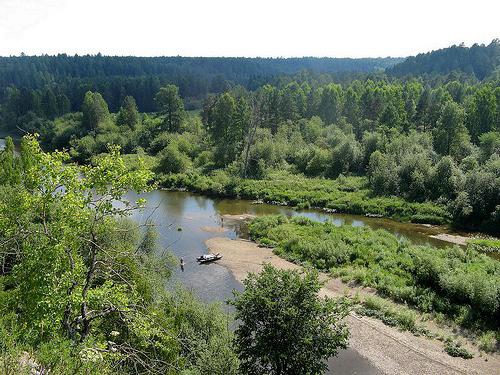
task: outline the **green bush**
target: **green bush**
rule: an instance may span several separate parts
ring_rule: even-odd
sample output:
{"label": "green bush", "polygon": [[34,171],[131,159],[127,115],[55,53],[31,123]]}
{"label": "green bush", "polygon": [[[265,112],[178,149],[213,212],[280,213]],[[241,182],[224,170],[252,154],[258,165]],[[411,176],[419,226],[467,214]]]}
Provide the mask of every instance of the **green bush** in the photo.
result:
{"label": "green bush", "polygon": [[467,246],[472,249],[480,252],[491,253],[500,253],[500,240],[494,239],[475,239],[471,240],[467,240]]}
{"label": "green bush", "polygon": [[462,347],[459,343],[451,342],[450,342],[446,344],[444,349],[446,353],[453,357],[460,357],[465,359],[469,359],[473,358],[473,355],[467,349]]}
{"label": "green bush", "polygon": [[396,326],[403,330],[406,330],[415,333],[417,332],[416,315],[414,312],[407,308],[394,306],[389,302],[381,298],[374,296],[368,296],[363,302],[361,307],[357,311],[363,315],[372,316],[381,320],[386,324],[392,326]]}
{"label": "green bush", "polygon": [[[500,262],[470,249],[462,249],[458,247],[438,248],[430,246],[414,246],[408,241],[401,241],[395,236],[383,230],[374,230],[367,227],[337,226],[330,222],[320,223],[303,217],[265,216],[254,219],[250,224],[250,237],[260,243],[273,246],[276,252],[288,259],[298,262],[306,262],[323,271],[328,271],[346,281],[352,280],[362,285],[376,288],[381,295],[389,297],[395,301],[409,304],[422,311],[443,313],[464,327],[498,330],[500,307]],[[396,318],[398,325],[410,330],[414,328],[414,317],[404,313]]]}
{"label": "green bush", "polygon": [[499,334],[492,331],[491,331],[483,333],[479,338],[478,341],[478,345],[480,349],[486,352],[492,352],[496,351],[498,344],[497,335]]}

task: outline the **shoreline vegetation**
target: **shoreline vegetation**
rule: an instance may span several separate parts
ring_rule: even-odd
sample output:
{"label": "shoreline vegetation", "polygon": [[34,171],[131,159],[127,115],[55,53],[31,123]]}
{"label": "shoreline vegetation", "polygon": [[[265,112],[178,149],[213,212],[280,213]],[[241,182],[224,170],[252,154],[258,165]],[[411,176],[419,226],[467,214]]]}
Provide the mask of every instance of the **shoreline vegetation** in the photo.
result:
{"label": "shoreline vegetation", "polygon": [[374,288],[381,296],[409,306],[442,321],[449,321],[474,335],[478,341],[484,341],[489,338],[493,342],[483,346],[497,351],[500,333],[498,323],[500,292],[500,265],[498,261],[480,253],[470,247],[463,249],[456,246],[440,249],[430,246],[416,246],[405,240],[401,240],[384,230],[375,230],[365,227],[358,228],[345,225],[338,227],[330,223],[319,223],[303,217],[288,218],[279,215],[259,217],[252,220],[249,226],[251,239],[260,245],[273,248],[275,254],[295,263],[315,268],[347,282],[353,282],[366,287]]}
{"label": "shoreline vegetation", "polygon": [[318,209],[330,213],[341,213],[361,215],[368,217],[383,217],[403,222],[410,222],[420,224],[446,225],[451,223],[451,217],[444,206],[430,202],[419,203],[407,201],[401,198],[378,196],[373,195],[368,187],[366,178],[351,176],[347,177],[341,176],[334,180],[319,178],[311,178],[280,172],[271,173],[268,178],[259,180],[235,178],[229,176],[222,171],[218,171],[212,175],[204,175],[197,173],[191,173],[160,175],[155,176],[161,187],[172,190],[183,190],[218,197],[247,199],[270,204],[286,206],[301,209]]}
{"label": "shoreline vegetation", "polygon": [[422,203],[410,202],[401,198],[373,196],[366,186],[366,179],[362,177],[341,177],[335,180],[321,179],[313,179],[302,176],[276,172],[264,180],[231,178],[220,171],[213,175],[202,175],[197,173],[156,175],[155,180],[162,190],[188,192],[218,198],[251,200],[255,204],[268,204],[288,207],[294,209],[311,209],[329,213],[349,214],[367,217],[393,220],[397,222],[423,225],[430,228],[434,227],[442,229],[437,233],[429,233],[429,237],[454,245],[474,247],[476,251],[494,254],[500,253],[500,240],[480,231],[471,230],[464,233],[462,228],[454,227],[444,206],[430,202]]}
{"label": "shoreline vegetation", "polygon": [[[346,177],[342,176],[334,180],[307,177],[280,172],[270,173],[268,177],[262,180],[246,179],[231,177],[222,171],[218,171],[212,175],[202,175],[198,173],[166,174],[155,175],[155,179],[161,188],[170,191],[186,191],[211,197],[252,200],[256,204],[263,203],[289,207],[293,209],[313,209],[329,213],[361,215],[370,218],[385,218],[399,222],[442,227],[445,233],[430,234],[430,237],[452,244],[463,246],[472,246],[479,251],[493,253],[500,253],[500,242],[486,233],[468,228],[455,227],[445,206],[430,202],[421,203],[408,201],[397,197],[374,196],[369,189],[366,178],[353,176]],[[465,228],[472,237],[461,234]],[[459,231],[450,235],[447,230]]]}
{"label": "shoreline vegetation", "polygon": [[[320,294],[330,297],[346,297],[351,300],[352,311],[348,318],[348,322],[351,334],[349,348],[357,352],[384,373],[396,373],[402,372],[429,374],[450,374],[459,372],[472,373],[494,374],[499,362],[497,354],[484,352],[482,348],[473,343],[470,337],[462,336],[463,332],[454,332],[448,325],[430,318],[428,314],[422,314],[411,308],[377,296],[373,288],[367,288],[355,283],[345,282],[326,273],[320,273],[320,279],[326,282]],[[223,257],[218,263],[230,270],[238,281],[243,281],[249,273],[258,273],[266,263],[281,269],[301,269],[304,265],[288,260],[281,255],[277,255],[271,248],[264,247],[252,241],[216,237],[205,241],[209,251],[222,253]],[[461,358],[452,358],[455,353],[465,354],[473,354],[473,358],[466,361]],[[384,348],[383,356],[379,350],[380,346]]]}

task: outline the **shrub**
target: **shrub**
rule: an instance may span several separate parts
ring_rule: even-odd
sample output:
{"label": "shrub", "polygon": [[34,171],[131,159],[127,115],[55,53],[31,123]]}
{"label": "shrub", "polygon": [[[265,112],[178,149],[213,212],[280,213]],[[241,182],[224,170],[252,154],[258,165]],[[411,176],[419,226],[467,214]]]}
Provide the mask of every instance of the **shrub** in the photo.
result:
{"label": "shrub", "polygon": [[460,357],[465,359],[469,359],[473,358],[473,355],[467,349],[462,347],[460,343],[450,342],[445,345],[444,351],[448,354],[453,357]]}
{"label": "shrub", "polygon": [[[276,252],[296,262],[306,262],[323,271],[330,270],[335,276],[340,277],[345,281],[353,280],[360,284],[376,288],[380,294],[390,297],[395,301],[409,304],[422,311],[443,313],[463,327],[486,329],[497,329],[499,323],[496,318],[500,311],[500,264],[487,256],[470,249],[460,249],[459,247],[437,248],[430,246],[414,246],[408,241],[401,241],[395,236],[383,230],[374,230],[367,227],[337,226],[328,222],[322,223],[299,217],[288,218],[284,216],[267,216],[254,219],[250,224],[250,237],[260,243],[274,246]],[[403,314],[397,318],[397,324],[410,330],[414,329],[414,316]],[[380,306],[368,306],[380,310]]]}
{"label": "shrub", "polygon": [[[197,192],[220,196],[236,196],[246,199],[261,199],[268,203],[288,205],[303,208],[323,208],[334,209],[339,212],[355,214],[375,214],[389,217],[402,221],[412,221],[422,223],[445,224],[450,222],[451,217],[446,208],[442,205],[427,202],[423,203],[412,203],[396,197],[373,197],[367,185],[368,181],[363,177],[349,177],[341,176],[336,180],[330,180],[318,178],[306,178],[302,176],[292,175],[283,171],[267,173],[266,178],[260,180],[250,179],[233,179],[230,186],[221,186],[216,173],[208,176],[195,172],[185,173],[186,168],[190,165],[187,160],[185,164],[174,164],[180,166],[177,170],[184,173],[165,176],[158,176],[158,181],[165,187],[185,188]],[[164,169],[159,168],[160,171],[165,171],[172,167],[168,161]]]}
{"label": "shrub", "polygon": [[498,341],[497,343],[497,338],[494,331],[489,331],[484,333],[479,337],[478,341],[478,345],[480,349],[486,352],[493,352],[497,349]]}
{"label": "shrub", "polygon": [[480,252],[491,253],[500,253],[500,240],[490,239],[473,239],[467,241],[467,247]]}

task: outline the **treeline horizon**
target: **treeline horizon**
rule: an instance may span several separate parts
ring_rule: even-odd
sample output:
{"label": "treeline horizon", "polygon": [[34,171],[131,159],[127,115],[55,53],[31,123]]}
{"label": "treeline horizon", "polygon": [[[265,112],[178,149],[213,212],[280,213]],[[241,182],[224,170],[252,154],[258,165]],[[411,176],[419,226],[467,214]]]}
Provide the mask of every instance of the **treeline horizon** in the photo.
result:
{"label": "treeline horizon", "polygon": [[474,43],[471,47],[466,47],[463,43],[459,45],[454,45],[448,48],[440,49],[425,53],[421,53],[407,58],[402,62],[393,66],[388,68],[388,73],[398,77],[410,75],[437,74],[446,74],[454,70],[461,71],[474,77],[480,80],[484,80],[494,72],[500,63],[500,39],[496,38],[488,45]]}
{"label": "treeline horizon", "polygon": [[81,56],[70,56],[62,54],[55,56],[38,56],[0,57],[0,87],[4,88],[0,94],[0,101],[4,100],[8,86],[31,91],[49,89],[61,92],[68,97],[72,110],[80,103],[86,91],[90,90],[101,92],[113,110],[117,110],[125,94],[135,96],[141,111],[149,112],[154,110],[152,98],[160,86],[170,83],[177,85],[183,98],[200,99],[210,93],[219,93],[234,85],[242,85],[246,88],[253,90],[277,77],[291,75],[304,71],[321,74],[356,72],[366,73],[380,71],[403,59],[391,58],[316,58],[312,57],[296,58],[248,58],[216,57],[148,57],[91,55]]}
{"label": "treeline horizon", "polygon": [[[87,91],[97,91],[102,94],[112,112],[118,112],[125,96],[132,95],[135,99],[140,112],[153,112],[157,110],[153,97],[161,87],[171,83],[177,86],[187,109],[201,109],[203,101],[208,95],[222,93],[235,86],[243,86],[246,90],[254,91],[266,84],[280,86],[292,81],[305,82],[314,87],[331,83],[347,84],[357,79],[389,80],[406,79],[417,76],[431,86],[454,80],[475,82],[481,79],[495,80],[500,54],[498,40],[494,40],[487,46],[475,44],[471,47],[455,46],[407,58],[322,58],[318,57],[286,58],[191,57],[149,57],[86,55],[82,56],[56,55],[0,57],[0,113],[0,128],[8,129],[17,127],[5,113],[5,107],[13,107],[17,117],[35,113],[39,117],[46,109],[41,107],[54,106],[58,108],[49,111],[61,115],[65,113],[79,111],[84,96]],[[51,117],[51,113],[44,115]]]}

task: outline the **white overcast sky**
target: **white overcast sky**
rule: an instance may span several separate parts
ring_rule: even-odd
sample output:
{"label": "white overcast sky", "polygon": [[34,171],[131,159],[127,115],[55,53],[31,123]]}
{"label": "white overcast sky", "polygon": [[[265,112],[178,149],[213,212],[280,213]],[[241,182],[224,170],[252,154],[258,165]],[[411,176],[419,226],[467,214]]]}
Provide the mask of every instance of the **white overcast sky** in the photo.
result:
{"label": "white overcast sky", "polygon": [[456,44],[488,43],[495,38],[500,38],[500,0],[288,0],[27,0],[0,0],[0,55],[76,53],[85,54],[156,56],[160,55],[207,56],[317,56],[350,57],[406,56]]}

